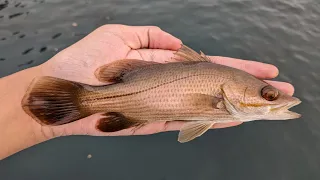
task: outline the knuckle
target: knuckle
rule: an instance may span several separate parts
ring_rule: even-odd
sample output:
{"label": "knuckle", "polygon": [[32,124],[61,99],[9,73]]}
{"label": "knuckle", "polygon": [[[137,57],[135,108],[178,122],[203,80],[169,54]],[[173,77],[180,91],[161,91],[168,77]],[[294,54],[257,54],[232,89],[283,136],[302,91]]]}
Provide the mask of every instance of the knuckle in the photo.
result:
{"label": "knuckle", "polygon": [[244,70],[248,70],[250,68],[248,64],[245,62],[241,62],[240,65],[241,69]]}
{"label": "knuckle", "polygon": [[155,31],[162,31],[160,27],[156,26],[149,26],[149,29]]}
{"label": "knuckle", "polygon": [[102,25],[95,30],[100,31],[107,31],[111,29],[117,28],[121,28],[125,27],[125,25],[117,24],[104,24],[106,25]]}
{"label": "knuckle", "polygon": [[108,24],[104,25],[103,25],[97,28],[96,30],[101,31],[103,31],[110,28],[110,25]]}

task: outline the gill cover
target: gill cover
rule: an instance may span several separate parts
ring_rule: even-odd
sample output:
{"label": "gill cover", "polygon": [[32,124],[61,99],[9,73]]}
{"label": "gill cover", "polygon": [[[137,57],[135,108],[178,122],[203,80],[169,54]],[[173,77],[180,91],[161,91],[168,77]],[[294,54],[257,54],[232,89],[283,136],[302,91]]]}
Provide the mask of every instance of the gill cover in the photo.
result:
{"label": "gill cover", "polygon": [[225,105],[230,114],[240,117],[247,116],[254,114],[257,115],[262,115],[268,112],[269,112],[269,105],[272,105],[272,102],[265,99],[261,96],[261,89],[263,89],[263,87],[267,86],[267,84],[261,83],[252,84],[248,83],[242,83],[238,81],[230,81],[222,85],[222,91]]}

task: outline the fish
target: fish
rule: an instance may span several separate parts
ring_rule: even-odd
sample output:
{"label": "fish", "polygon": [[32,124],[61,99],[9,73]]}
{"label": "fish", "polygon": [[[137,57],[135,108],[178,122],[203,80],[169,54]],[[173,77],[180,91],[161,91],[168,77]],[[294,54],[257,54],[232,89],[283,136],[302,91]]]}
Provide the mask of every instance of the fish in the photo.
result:
{"label": "fish", "polygon": [[136,59],[121,59],[99,67],[94,73],[96,78],[107,85],[94,86],[59,78],[48,76],[37,77],[33,80],[21,102],[23,110],[40,124],[48,126],[57,126],[73,122],[94,114],[102,114],[95,128],[103,132],[115,132],[125,129],[139,127],[149,123],[161,121],[185,121],[178,134],[178,141],[183,144],[201,136],[217,123],[244,122],[259,120],[285,120],[301,118],[301,114],[288,110],[302,101],[283,92],[264,81],[242,70],[214,63],[202,51],[198,53],[182,43],[180,48],[175,52],[173,57],[176,61],[161,63]]}

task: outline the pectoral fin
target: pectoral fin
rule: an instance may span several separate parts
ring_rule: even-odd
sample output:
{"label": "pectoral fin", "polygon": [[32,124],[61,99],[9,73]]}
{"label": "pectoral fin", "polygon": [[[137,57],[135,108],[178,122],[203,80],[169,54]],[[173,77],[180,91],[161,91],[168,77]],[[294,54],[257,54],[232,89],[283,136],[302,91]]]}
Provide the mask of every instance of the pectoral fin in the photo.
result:
{"label": "pectoral fin", "polygon": [[203,134],[212,127],[215,123],[211,121],[192,121],[194,122],[189,122],[185,124],[184,124],[179,133],[178,141],[181,143],[184,143],[192,140],[202,135]]}
{"label": "pectoral fin", "polygon": [[225,108],[222,105],[223,101],[222,97],[203,94],[197,93],[193,93],[195,94],[189,94],[185,95],[185,99],[188,104],[196,109],[210,110],[215,109],[221,109]]}
{"label": "pectoral fin", "polygon": [[96,77],[99,81],[108,83],[121,82],[122,80],[122,76],[127,72],[133,70],[137,68],[148,66],[148,65],[159,64],[159,63],[151,61],[147,61],[134,59],[125,59],[116,61],[113,62],[102,66],[95,71],[95,75]]}
{"label": "pectoral fin", "polygon": [[173,54],[177,57],[174,57],[174,59],[185,61],[202,61],[211,62],[211,61],[201,50],[200,52],[201,54],[198,53],[193,50],[185,45],[181,45],[183,46],[175,53]]}

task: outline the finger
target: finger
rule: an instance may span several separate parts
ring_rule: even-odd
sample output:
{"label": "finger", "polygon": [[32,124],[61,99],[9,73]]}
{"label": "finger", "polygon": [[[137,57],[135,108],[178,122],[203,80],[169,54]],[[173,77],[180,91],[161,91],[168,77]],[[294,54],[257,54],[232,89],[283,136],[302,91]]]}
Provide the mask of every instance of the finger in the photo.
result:
{"label": "finger", "polygon": [[[78,121],[75,121],[71,123],[52,127],[55,135],[57,136],[76,135],[82,135],[105,136],[116,136],[139,135],[145,135],[159,133],[159,132],[174,131],[180,130],[185,122],[180,121],[164,122],[155,122],[149,123],[137,129],[133,128],[124,129],[116,132],[103,132],[97,129],[97,124],[102,115],[95,114],[82,119]],[[236,126],[241,124],[243,122],[235,122],[231,123],[218,123],[213,125],[212,129],[224,128]]]}
{"label": "finger", "polygon": [[[168,122],[162,126],[165,126],[162,129],[164,130],[160,132],[169,131],[175,131],[180,130],[184,123],[185,123],[187,122],[175,121],[171,121],[173,122]],[[230,127],[237,126],[243,123],[244,122],[233,122],[229,123],[217,123],[212,126],[211,129],[215,129],[226,128]]]}
{"label": "finger", "polygon": [[131,59],[141,59],[147,61],[153,61],[161,63],[165,63],[170,61],[173,56],[173,51],[168,50],[156,49],[140,49],[138,50],[134,50],[130,51],[126,58]]}
{"label": "finger", "polygon": [[[244,60],[226,57],[219,57],[209,56],[211,60],[215,63],[239,69],[247,72],[261,79],[266,79],[275,78],[278,74],[278,69],[274,66],[272,65],[259,62]],[[145,49],[141,49],[139,50],[130,52],[130,58],[141,58],[148,61],[167,62],[172,61],[173,56],[174,58],[174,52],[176,51],[165,50]]]}
{"label": "finger", "polygon": [[214,125],[213,125],[212,129],[227,128],[237,126],[243,123],[244,122],[232,122],[230,123],[218,123]]}
{"label": "finger", "polygon": [[286,82],[274,81],[266,80],[264,81],[271,85],[277,88],[285,93],[286,93],[291,96],[294,94],[294,86],[291,84]]}
{"label": "finger", "polygon": [[137,49],[143,48],[160,49],[173,50],[177,50],[181,47],[182,41],[177,38],[155,26],[139,26],[135,27],[132,27],[133,30],[139,38],[141,40],[140,43],[140,48],[139,46],[134,49]]}
{"label": "finger", "polygon": [[254,61],[244,60],[226,57],[214,56],[208,56],[213,62],[219,64],[224,65],[242,70],[247,72],[257,77],[258,78],[264,79],[268,79],[275,78],[278,74],[279,73],[278,69],[274,65],[258,62]]}
{"label": "finger", "polygon": [[[175,51],[166,50],[154,49],[142,49],[140,50],[132,51],[128,54],[128,58],[137,59],[142,59],[148,61],[154,61],[162,63],[169,62],[174,55],[173,52]],[[268,80],[264,80],[268,83],[282,91],[292,96],[294,92],[294,87],[290,83],[284,82],[274,81]],[[247,70],[248,73],[253,73],[253,72],[247,69],[243,69],[246,71]],[[258,62],[248,61],[251,63],[255,64]],[[234,62],[240,61],[237,59],[233,59]],[[267,65],[262,63],[260,65],[261,66]],[[258,64],[257,68],[259,68],[259,66]],[[231,61],[233,60],[228,60]],[[237,68],[239,67],[234,67]]]}
{"label": "finger", "polygon": [[[117,136],[126,135],[145,135],[154,134],[162,132],[175,131],[179,131],[186,122],[178,121],[172,121],[170,122],[156,122],[150,123],[136,129],[132,128],[122,130],[118,132],[112,133],[105,133],[101,132],[97,134],[101,135]],[[231,123],[217,123],[212,126],[211,129],[215,129],[226,128],[236,126],[242,124],[242,122],[233,122]]]}
{"label": "finger", "polygon": [[182,42],[179,39],[155,26],[136,26],[116,25],[106,25],[102,27],[103,31],[112,33],[113,34],[121,38],[127,46],[128,46],[132,49],[150,48],[151,49],[159,49],[176,50],[181,47]]}

